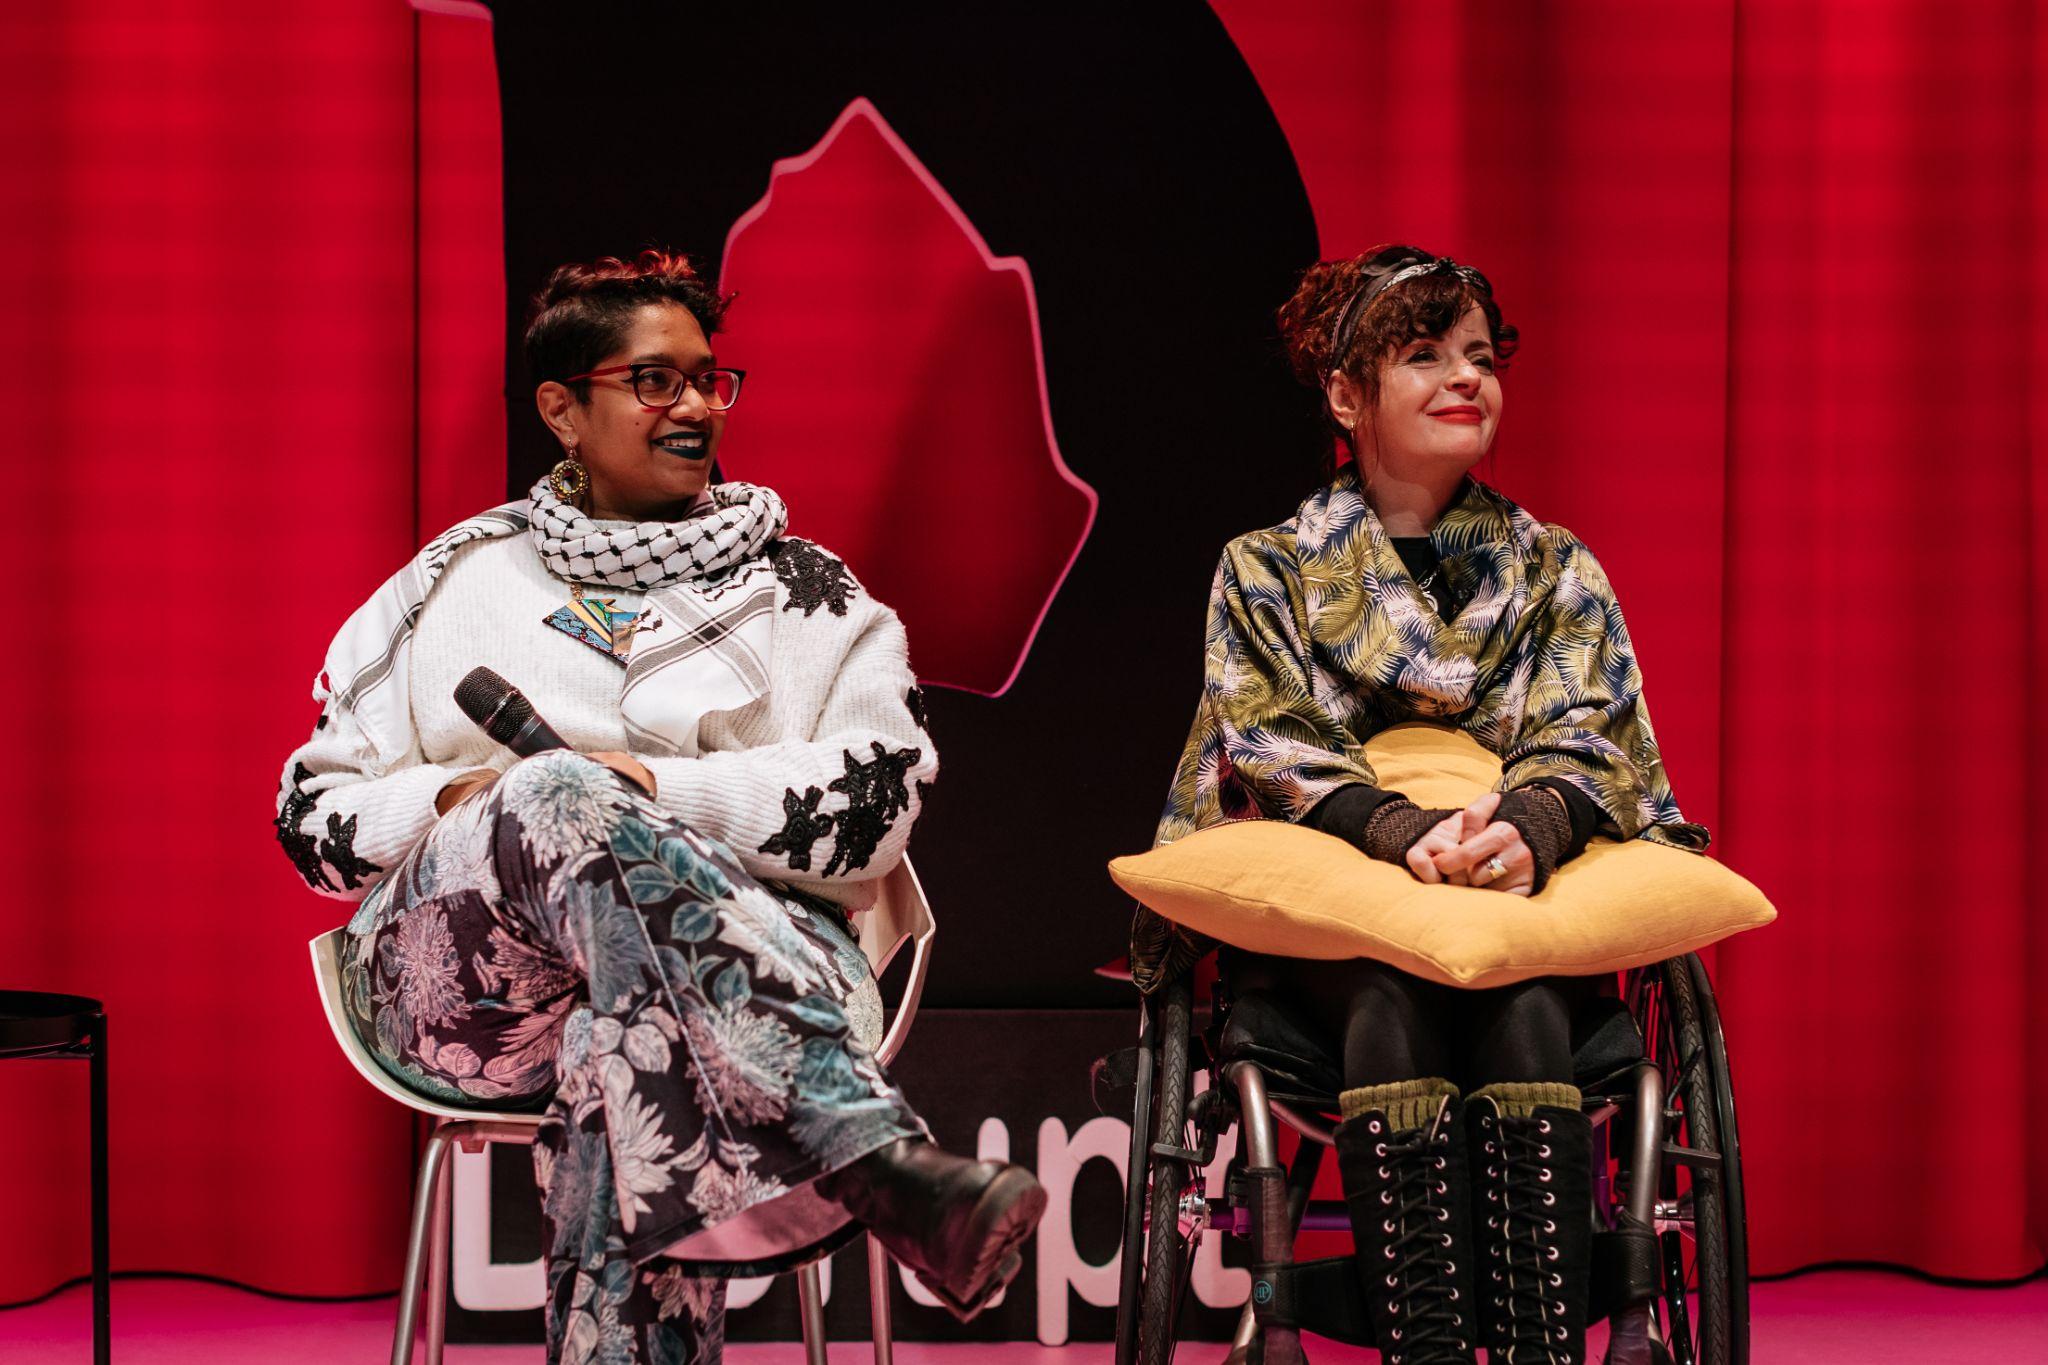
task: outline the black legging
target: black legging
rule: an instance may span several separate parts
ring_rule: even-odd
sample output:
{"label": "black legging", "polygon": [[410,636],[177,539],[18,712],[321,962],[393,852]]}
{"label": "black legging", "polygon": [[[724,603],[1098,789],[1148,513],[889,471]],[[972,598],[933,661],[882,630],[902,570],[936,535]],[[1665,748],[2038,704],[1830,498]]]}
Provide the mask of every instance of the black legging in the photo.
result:
{"label": "black legging", "polygon": [[1265,990],[1301,1010],[1330,1038],[1342,1040],[1342,1071],[1346,1089],[1430,1077],[1445,1077],[1466,1093],[1496,1082],[1573,1082],[1571,1026],[1574,1013],[1598,988],[1594,978],[1543,977],[1491,989],[1460,989],[1428,981],[1370,960],[1310,961],[1226,950],[1223,969],[1233,991]]}

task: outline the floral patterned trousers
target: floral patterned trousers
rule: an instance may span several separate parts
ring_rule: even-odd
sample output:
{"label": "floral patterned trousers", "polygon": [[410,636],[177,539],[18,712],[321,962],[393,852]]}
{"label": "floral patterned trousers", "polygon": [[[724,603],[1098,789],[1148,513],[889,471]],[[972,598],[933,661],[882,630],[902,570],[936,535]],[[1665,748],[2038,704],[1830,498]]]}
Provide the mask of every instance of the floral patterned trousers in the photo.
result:
{"label": "floral patterned trousers", "polygon": [[519,762],[487,792],[451,810],[370,895],[352,922],[344,981],[354,1026],[387,1067],[426,1096],[496,1108],[546,1107],[533,1152],[542,1197],[549,1362],[668,1365],[717,1361],[723,1344],[724,1280],[698,1277],[661,1253],[677,1243],[924,1127],[862,1042],[881,1011],[870,967],[834,912],[754,882],[726,847],[674,822],[627,781],[582,755],[554,751]]}

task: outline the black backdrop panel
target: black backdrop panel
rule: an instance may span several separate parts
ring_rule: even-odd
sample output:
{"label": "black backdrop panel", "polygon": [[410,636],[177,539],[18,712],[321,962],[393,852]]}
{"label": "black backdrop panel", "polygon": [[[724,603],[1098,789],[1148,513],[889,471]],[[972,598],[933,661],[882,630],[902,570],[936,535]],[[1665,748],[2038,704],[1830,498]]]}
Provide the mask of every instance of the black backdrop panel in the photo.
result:
{"label": "black backdrop panel", "polygon": [[[1133,1042],[1137,1010],[922,1012],[893,1074],[945,1148],[1008,1157],[1033,1169],[1047,1186],[1053,1203],[1025,1255],[1025,1267],[998,1304],[964,1326],[939,1307],[914,1303],[898,1277],[891,1287],[893,1325],[898,1340],[985,1341],[1009,1340],[1106,1341],[1113,1339],[1115,1266],[1122,1211],[1122,1170],[1128,1154],[1130,1091],[1096,1095],[1089,1076],[1093,1059]],[[539,1253],[531,1163],[525,1148],[493,1148],[493,1259],[522,1263]],[[826,1317],[828,1333],[835,1341],[860,1340],[871,1331],[864,1240],[858,1239],[833,1258]],[[1227,1339],[1248,1282],[1240,1271],[1210,1268],[1191,1291],[1181,1326],[1186,1339]],[[749,1305],[731,1310],[727,1333],[735,1341],[794,1340],[800,1335],[795,1278],[785,1274]],[[475,1312],[454,1303],[450,1318],[451,1341],[538,1341],[541,1333],[540,1310]],[[1225,1268],[1242,1264],[1241,1246],[1216,1246]]]}
{"label": "black backdrop panel", "polygon": [[554,265],[661,243],[715,262],[733,221],[764,193],[772,161],[809,149],[853,98],[866,96],[958,202],[996,253],[1024,257],[1036,284],[1053,422],[1065,460],[1101,497],[1097,521],[1014,686],[998,699],[934,689],[929,708],[945,769],[912,848],[943,929],[927,1000],[937,1006],[1080,1006],[1128,999],[1088,970],[1123,953],[1129,906],[1102,870],[1107,858],[1146,847],[1195,702],[1206,591],[1221,545],[1234,534],[1284,518],[1312,483],[1323,446],[1313,400],[1286,376],[1271,315],[1318,246],[1309,204],[1284,136],[1247,67],[1206,5],[1153,7],[987,4],[969,7],[614,5],[499,6],[496,43],[504,112],[510,434],[507,493],[518,497],[558,454],[535,416],[516,345],[525,299]]}

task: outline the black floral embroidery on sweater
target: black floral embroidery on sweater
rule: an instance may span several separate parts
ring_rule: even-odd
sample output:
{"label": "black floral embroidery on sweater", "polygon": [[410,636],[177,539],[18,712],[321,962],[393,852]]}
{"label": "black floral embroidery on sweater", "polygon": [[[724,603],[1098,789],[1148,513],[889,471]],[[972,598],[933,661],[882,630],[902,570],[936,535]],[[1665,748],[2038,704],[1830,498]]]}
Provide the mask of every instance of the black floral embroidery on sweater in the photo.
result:
{"label": "black floral embroidery on sweater", "polygon": [[302,791],[302,784],[314,775],[302,762],[295,765],[291,778],[291,787],[274,822],[277,837],[285,853],[311,888],[332,891],[337,889],[327,876],[319,855],[317,837],[300,831],[300,824],[313,810],[316,800]]}
{"label": "black floral embroidery on sweater", "polygon": [[382,867],[357,855],[352,847],[357,828],[357,816],[351,815],[344,821],[338,813],[329,813],[327,820],[328,837],[319,844],[319,853],[343,879],[345,889],[354,889],[363,884],[368,875],[383,871]]}
{"label": "black floral embroidery on sweater", "polygon": [[820,814],[817,808],[825,794],[820,788],[811,785],[800,797],[793,788],[786,789],[783,799],[786,821],[784,828],[761,845],[758,852],[785,855],[792,870],[807,871],[811,865],[812,849],[816,841],[832,830],[835,817],[829,813]]}
{"label": "black floral embroidery on sweater", "polygon": [[906,785],[907,770],[921,759],[921,750],[912,746],[890,752],[879,742],[869,743],[875,757],[869,763],[856,760],[850,750],[843,751],[846,773],[828,784],[830,790],[845,794],[849,803],[836,817],[835,848],[822,874],[828,876],[865,867],[897,815],[908,808],[910,798]]}
{"label": "black floral embroidery on sweater", "polygon": [[913,685],[905,693],[905,703],[919,729],[929,733],[928,715],[925,695],[920,687]]}
{"label": "black floral embroidery on sweater", "polygon": [[789,593],[782,610],[800,609],[807,618],[823,605],[837,616],[845,616],[852,595],[857,585],[842,561],[811,542],[796,537],[784,537],[771,544],[767,552],[778,578]]}

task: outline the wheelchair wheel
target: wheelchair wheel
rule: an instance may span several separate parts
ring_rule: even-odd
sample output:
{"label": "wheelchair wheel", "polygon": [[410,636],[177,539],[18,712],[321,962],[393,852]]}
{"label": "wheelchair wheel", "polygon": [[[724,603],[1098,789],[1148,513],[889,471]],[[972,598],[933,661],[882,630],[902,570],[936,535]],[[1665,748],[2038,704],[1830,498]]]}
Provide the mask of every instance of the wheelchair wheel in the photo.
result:
{"label": "wheelchair wheel", "polygon": [[1748,1323],[1746,1236],[1732,1090],[1719,1018],[1704,967],[1690,954],[1638,972],[1631,991],[1649,1055],[1665,1076],[1664,1147],[1698,1157],[1693,1161],[1666,1158],[1659,1195],[1659,1237],[1665,1271],[1661,1315],[1676,1365],[1748,1365]]}
{"label": "wheelchair wheel", "polygon": [[1116,1355],[1117,1365],[1164,1365],[1172,1359],[1178,1321],[1190,1279],[1200,1232],[1183,1234],[1180,1218],[1182,1197],[1200,1173],[1188,1160],[1161,1155],[1154,1149],[1187,1150],[1192,1038],[1192,981],[1186,975],[1162,988],[1156,1000],[1148,1002],[1144,1037],[1141,1041],[1139,1084],[1132,1124],[1133,1137],[1126,1189],[1126,1214]]}

